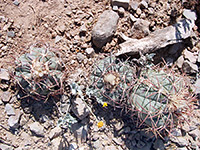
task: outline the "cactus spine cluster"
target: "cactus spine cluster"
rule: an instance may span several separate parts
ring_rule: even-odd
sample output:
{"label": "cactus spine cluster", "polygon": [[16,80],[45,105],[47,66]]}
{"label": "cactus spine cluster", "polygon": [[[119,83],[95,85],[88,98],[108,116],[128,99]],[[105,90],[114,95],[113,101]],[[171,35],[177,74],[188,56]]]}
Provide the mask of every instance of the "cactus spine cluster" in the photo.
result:
{"label": "cactus spine cluster", "polygon": [[50,95],[57,94],[62,90],[62,80],[63,76],[62,65],[57,56],[51,51],[46,47],[37,47],[31,46],[30,48],[30,52],[28,53],[23,54],[16,60],[16,64],[17,66],[15,70],[15,79],[23,91],[30,96],[39,99],[47,99]]}
{"label": "cactus spine cluster", "polygon": [[183,121],[185,113],[189,116],[194,107],[193,102],[195,99],[190,89],[190,85],[188,80],[184,76],[178,75],[172,72],[168,72],[165,70],[158,70],[150,69],[147,71],[143,71],[138,79],[136,83],[131,91],[130,95],[129,104],[137,115],[139,120],[139,127],[145,124],[152,131],[156,134],[160,134],[162,130],[170,132],[170,129]]}
{"label": "cactus spine cluster", "polygon": [[125,104],[125,100],[127,96],[127,93],[129,89],[129,87],[134,81],[135,69],[128,64],[128,62],[122,62],[114,57],[106,57],[98,62],[95,67],[92,73],[91,77],[92,83],[91,82],[92,87],[89,89],[88,93],[91,95],[95,96],[98,102],[102,104],[105,102],[109,103],[109,104],[117,106],[121,106]]}

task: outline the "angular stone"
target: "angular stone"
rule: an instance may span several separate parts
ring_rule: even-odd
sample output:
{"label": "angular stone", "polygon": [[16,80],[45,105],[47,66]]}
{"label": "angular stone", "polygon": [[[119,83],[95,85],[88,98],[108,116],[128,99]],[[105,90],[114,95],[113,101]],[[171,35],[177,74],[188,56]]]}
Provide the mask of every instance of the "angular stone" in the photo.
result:
{"label": "angular stone", "polygon": [[98,48],[102,48],[106,43],[110,41],[116,30],[119,17],[117,13],[111,10],[106,10],[100,15],[96,24],[92,30],[92,40],[94,45]]}
{"label": "angular stone", "polygon": [[90,57],[91,57],[95,54],[95,50],[92,48],[87,48],[85,51],[87,56]]}
{"label": "angular stone", "polygon": [[150,22],[142,19],[137,19],[135,23],[134,24],[133,29],[132,29],[134,33],[134,30],[137,30],[142,33],[146,36],[150,33],[149,28]]}
{"label": "angular stone", "polygon": [[11,104],[7,103],[5,106],[5,110],[7,115],[10,116],[11,115],[15,115],[15,111]]}
{"label": "angular stone", "polygon": [[112,0],[112,5],[115,6],[122,7],[126,9],[130,6],[129,5],[130,0]]}
{"label": "angular stone", "polygon": [[194,86],[194,91],[197,95],[198,94],[200,93],[200,78],[198,78],[195,83]]}
{"label": "angular stone", "polygon": [[197,55],[196,57],[195,54],[191,52],[186,49],[183,51],[184,58],[187,59],[192,63],[196,63],[197,59]]}
{"label": "angular stone", "polygon": [[78,147],[76,143],[71,143],[69,147],[69,150],[77,150]]}
{"label": "angular stone", "polygon": [[10,76],[7,69],[5,69],[1,68],[0,71],[0,79],[3,80],[9,81],[10,80]]}
{"label": "angular stone", "polygon": [[0,150],[14,150],[14,148],[10,146],[4,144],[0,144]]}
{"label": "angular stone", "polygon": [[184,62],[184,57],[182,55],[177,59],[176,64],[178,68],[182,68],[182,66]]}
{"label": "angular stone", "polygon": [[174,137],[170,138],[171,141],[175,143],[179,146],[182,147],[190,145],[189,144],[189,142],[186,136],[182,137],[182,136],[178,137]]}
{"label": "angular stone", "polygon": [[39,125],[41,124],[37,122],[35,122],[29,125],[31,132],[32,132],[37,136],[44,136],[44,130],[43,126]]}
{"label": "angular stone", "polygon": [[60,36],[57,35],[55,39],[55,44],[61,41],[63,38],[64,37]]}
{"label": "angular stone", "polygon": [[88,116],[89,115],[89,111],[86,105],[82,100],[81,98],[77,98],[73,100],[72,103],[72,110],[77,117],[81,120]]}
{"label": "angular stone", "polygon": [[144,8],[147,9],[148,7],[148,3],[144,0],[142,0],[139,5],[140,7],[144,9]]}
{"label": "angular stone", "polygon": [[11,93],[8,91],[4,92],[1,94],[1,100],[6,103],[10,101],[11,97]]}
{"label": "angular stone", "polygon": [[14,38],[15,36],[15,32],[13,31],[8,31],[7,34],[8,37]]}
{"label": "angular stone", "polygon": [[197,15],[196,15],[195,11],[190,10],[188,9],[184,9],[183,12],[183,16],[184,16],[188,19],[192,20],[196,20],[197,19]]}
{"label": "angular stone", "polygon": [[61,134],[62,130],[60,127],[55,127],[54,130],[53,128],[49,134],[49,137],[52,141],[52,139],[57,137]]}
{"label": "angular stone", "polygon": [[17,129],[19,126],[19,117],[17,116],[10,116],[8,120],[8,124],[11,129]]}
{"label": "angular stone", "polygon": [[183,71],[186,73],[190,74],[198,72],[198,66],[195,64],[194,64],[187,60],[185,60],[182,66]]}
{"label": "angular stone", "polygon": [[64,144],[61,138],[62,137],[57,137],[59,138],[56,138],[52,140],[53,150],[64,150],[65,149]]}
{"label": "angular stone", "polygon": [[200,130],[199,129],[195,129],[195,130],[189,132],[188,134],[194,138],[194,139],[199,138],[200,138]]}

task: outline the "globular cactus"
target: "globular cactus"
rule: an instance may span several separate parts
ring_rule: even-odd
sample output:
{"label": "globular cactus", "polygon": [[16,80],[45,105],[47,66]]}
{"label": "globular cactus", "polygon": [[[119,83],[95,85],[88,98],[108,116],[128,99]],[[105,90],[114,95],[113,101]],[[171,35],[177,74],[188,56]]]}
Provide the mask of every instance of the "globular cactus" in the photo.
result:
{"label": "globular cactus", "polygon": [[62,70],[63,70],[61,62],[60,62],[58,57],[51,51],[46,47],[37,47],[31,46],[30,48],[30,52],[28,53],[22,54],[18,59],[17,57],[16,64],[15,75],[14,77],[18,84],[25,93],[32,97],[39,99],[48,99],[49,96],[55,94],[59,94],[60,91],[61,93],[62,87],[62,79],[64,74]]}
{"label": "globular cactus", "polygon": [[128,61],[124,62],[121,61],[112,56],[111,57],[107,57],[97,62],[92,73],[91,78],[91,87],[87,90],[87,94],[95,97],[99,103],[103,105],[104,102],[111,104],[112,106],[121,107],[125,106],[125,102],[127,98],[130,85],[132,85],[134,81],[135,73],[135,68],[131,66],[128,63]]}
{"label": "globular cactus", "polygon": [[130,93],[129,105],[132,110],[137,114],[139,121],[137,126],[146,125],[149,130],[153,131],[156,135],[161,133],[161,131],[168,131],[170,134],[170,129],[171,129],[185,119],[186,119],[185,115],[190,115],[194,108],[194,104],[195,98],[193,94],[190,89],[190,84],[186,77],[176,74],[171,70],[168,69],[168,71],[163,69],[161,70],[150,69],[146,71],[142,71],[141,75],[137,80]]}

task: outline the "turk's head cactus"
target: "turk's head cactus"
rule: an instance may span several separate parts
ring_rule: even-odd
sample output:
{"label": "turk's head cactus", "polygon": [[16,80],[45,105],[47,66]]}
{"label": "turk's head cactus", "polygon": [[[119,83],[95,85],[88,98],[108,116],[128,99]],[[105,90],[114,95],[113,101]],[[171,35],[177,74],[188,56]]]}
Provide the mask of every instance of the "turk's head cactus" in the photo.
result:
{"label": "turk's head cactus", "polygon": [[159,134],[164,130],[170,133],[170,129],[171,129],[176,125],[187,119],[183,116],[187,115],[191,115],[194,108],[194,104],[195,98],[190,88],[190,84],[186,77],[174,73],[172,70],[169,72],[165,70],[158,70],[150,69],[147,71],[143,71],[131,91],[130,95],[129,104],[132,108],[131,109],[137,114],[139,122],[138,121],[138,126],[145,125],[147,126],[149,130],[153,131],[155,135]]}
{"label": "turk's head cactus", "polygon": [[125,101],[128,96],[127,94],[129,90],[130,85],[132,85],[134,81],[135,72],[135,68],[129,65],[128,61],[124,62],[123,62],[116,58],[111,56],[112,57],[107,57],[97,62],[92,73],[91,78],[91,86],[88,91],[87,94],[95,97],[98,102],[99,103],[103,105],[105,102],[111,104],[112,106],[121,107],[125,106]]}
{"label": "turk's head cactus", "polygon": [[55,94],[59,94],[62,90],[62,86],[63,70],[61,63],[56,55],[46,47],[36,47],[32,46],[29,53],[22,54],[16,61],[15,77],[14,75],[14,77],[18,84],[21,88],[26,94],[39,100],[40,99],[48,99],[48,97]]}

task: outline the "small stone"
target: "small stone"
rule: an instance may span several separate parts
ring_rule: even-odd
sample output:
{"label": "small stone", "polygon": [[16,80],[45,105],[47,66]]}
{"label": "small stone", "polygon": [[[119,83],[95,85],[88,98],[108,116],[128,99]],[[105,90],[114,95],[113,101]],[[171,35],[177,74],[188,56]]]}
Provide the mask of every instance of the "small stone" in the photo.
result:
{"label": "small stone", "polygon": [[65,10],[65,14],[68,16],[71,16],[72,12],[72,10],[68,8]]}
{"label": "small stone", "polygon": [[113,6],[113,11],[118,11],[118,6]]}
{"label": "small stone", "polygon": [[171,132],[172,136],[177,137],[182,136],[181,130],[179,129],[175,129]]}
{"label": "small stone", "polygon": [[189,141],[188,141],[187,137],[183,136],[185,137],[179,136],[181,137],[171,137],[170,140],[175,143],[179,146],[181,147],[188,146],[189,145]]}
{"label": "small stone", "polygon": [[149,9],[148,7],[148,13],[149,15],[153,15],[154,14],[154,10],[151,6]]}
{"label": "small stone", "polygon": [[59,127],[54,127],[56,128],[52,129],[49,135],[50,140],[51,140],[59,136],[60,134],[61,136],[62,129]]}
{"label": "small stone", "polygon": [[15,111],[11,104],[7,103],[5,106],[5,109],[6,113],[8,116],[15,115]]}
{"label": "small stone", "polygon": [[84,102],[83,102],[81,98],[77,98],[73,100],[72,103],[72,110],[77,117],[81,120],[82,120],[86,117],[88,116],[89,112],[88,108],[87,107]]}
{"label": "small stone", "polygon": [[134,23],[139,19],[135,18],[131,13],[130,16],[130,20]]}
{"label": "small stone", "polygon": [[195,64],[194,64],[187,60],[185,60],[182,66],[183,71],[188,74],[191,74],[199,72],[198,71],[198,66]]}
{"label": "small stone", "polygon": [[8,46],[6,45],[2,47],[1,50],[6,51],[8,48]]}
{"label": "small stone", "polygon": [[1,94],[1,99],[4,103],[8,103],[10,101],[11,97],[11,93],[8,91],[4,92]]}
{"label": "small stone", "polygon": [[79,52],[78,54],[77,52],[77,58],[78,62],[83,62],[84,58],[85,60],[85,55],[83,55],[83,54]]}
{"label": "small stone", "polygon": [[128,9],[130,0],[112,0],[112,5],[115,6],[122,7],[126,9]]}
{"label": "small stone", "polygon": [[121,6],[118,10],[118,12],[120,16],[124,16],[125,12],[125,9],[122,7]]}
{"label": "small stone", "polygon": [[0,71],[0,79],[3,80],[9,81],[10,80],[10,76],[7,69],[5,69],[1,68]]}
{"label": "small stone", "polygon": [[80,35],[86,35],[87,31],[87,29],[84,23],[80,28]]}
{"label": "small stone", "polygon": [[19,117],[15,116],[10,116],[8,120],[8,124],[11,129],[17,129],[19,127],[19,123],[18,123],[19,121]]}
{"label": "small stone", "polygon": [[87,56],[90,57],[91,57],[95,54],[95,50],[92,48],[87,48],[85,51]]}
{"label": "small stone", "polygon": [[14,38],[15,36],[15,32],[13,31],[8,31],[7,34],[8,37]]}
{"label": "small stone", "polygon": [[200,78],[198,78],[195,83],[194,86],[194,91],[197,95],[198,94],[200,93]]}
{"label": "small stone", "polygon": [[139,5],[142,9],[147,9],[148,7],[148,3],[144,0],[142,0]]}
{"label": "small stone", "polygon": [[136,13],[136,14],[140,16],[142,12],[140,8],[137,8]]}
{"label": "small stone", "polygon": [[31,132],[32,132],[37,136],[44,136],[44,130],[43,126],[39,125],[41,124],[37,122],[35,122],[29,125]]}
{"label": "small stone", "polygon": [[197,16],[195,12],[196,11],[193,11],[188,9],[184,9],[183,11],[183,15],[188,19],[196,21],[197,17]]}
{"label": "small stone", "polygon": [[57,35],[55,39],[55,44],[61,41],[63,38],[64,37],[60,36]]}
{"label": "small stone", "polygon": [[193,55],[195,54],[191,52],[186,49],[185,49],[183,53],[184,58],[187,59],[192,63],[196,63],[197,59],[197,56]]}
{"label": "small stone", "polygon": [[17,6],[19,6],[20,2],[19,4],[18,0],[14,0],[13,4]]}
{"label": "small stone", "polygon": [[64,150],[65,149],[65,145],[62,141],[62,138],[60,137],[53,139],[51,143],[52,143],[53,148],[51,149],[56,150]]}
{"label": "small stone", "polygon": [[100,150],[103,150],[103,146],[101,141],[99,140],[98,140],[94,142],[93,145],[94,149],[98,150],[96,149]]}
{"label": "small stone", "polygon": [[86,143],[87,139],[88,130],[87,125],[79,124],[75,124],[74,126],[73,124],[72,130],[75,136],[77,141],[79,144],[82,143]]}
{"label": "small stone", "polygon": [[178,59],[177,58],[176,64],[178,68],[182,68],[183,62],[184,64],[184,58],[182,54]]}
{"label": "small stone", "polygon": [[133,29],[132,27],[132,32],[135,32],[137,30],[139,32],[140,32],[146,36],[150,33],[149,27],[150,23],[150,22],[143,19],[137,19],[135,23],[134,24]]}
{"label": "small stone", "polygon": [[139,5],[140,4],[136,1],[131,1],[130,4],[130,8],[135,11],[136,11]]}

